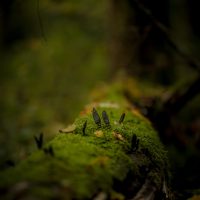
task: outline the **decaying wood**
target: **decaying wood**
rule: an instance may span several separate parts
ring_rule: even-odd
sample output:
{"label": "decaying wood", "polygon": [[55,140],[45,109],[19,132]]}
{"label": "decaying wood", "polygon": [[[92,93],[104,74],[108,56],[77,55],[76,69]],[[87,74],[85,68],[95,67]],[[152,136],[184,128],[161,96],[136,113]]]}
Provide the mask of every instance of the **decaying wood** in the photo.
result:
{"label": "decaying wood", "polygon": [[[130,105],[126,101],[122,93],[113,89],[110,91],[112,95],[106,94],[104,98],[87,106],[75,120],[73,124],[66,129],[61,130],[54,139],[46,144],[41,143],[42,136],[38,139],[35,138],[39,149],[23,161],[14,167],[0,173],[0,179],[1,199],[15,199],[19,196],[23,199],[92,199],[100,200],[113,199],[153,200],[172,199],[165,193],[168,190],[170,173],[167,154],[156,132],[152,127],[149,121]],[[23,185],[23,188],[18,186]]]}

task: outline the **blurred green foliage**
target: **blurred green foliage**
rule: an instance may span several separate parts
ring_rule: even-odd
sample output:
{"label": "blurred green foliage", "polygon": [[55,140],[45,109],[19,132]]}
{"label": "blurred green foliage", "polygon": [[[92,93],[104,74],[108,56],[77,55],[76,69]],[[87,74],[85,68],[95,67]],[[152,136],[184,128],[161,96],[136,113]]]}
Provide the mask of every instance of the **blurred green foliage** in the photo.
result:
{"label": "blurred green foliage", "polygon": [[84,0],[86,1],[74,0],[63,1],[61,0],[45,0],[39,1],[39,11],[37,5],[37,1],[22,1],[16,0],[12,8],[11,23],[14,28],[13,34],[23,33],[25,37],[15,41],[12,46],[6,49],[1,48],[1,53],[0,57],[1,61],[0,86],[1,92],[0,107],[1,111],[0,130],[0,157],[3,163],[7,159],[16,159],[24,157],[35,148],[34,146],[33,135],[38,134],[42,131],[44,131],[45,138],[49,138],[58,132],[58,129],[66,126],[73,119],[88,100],[89,93],[95,84],[108,78],[108,74],[107,47],[106,20],[107,5],[105,1]]}

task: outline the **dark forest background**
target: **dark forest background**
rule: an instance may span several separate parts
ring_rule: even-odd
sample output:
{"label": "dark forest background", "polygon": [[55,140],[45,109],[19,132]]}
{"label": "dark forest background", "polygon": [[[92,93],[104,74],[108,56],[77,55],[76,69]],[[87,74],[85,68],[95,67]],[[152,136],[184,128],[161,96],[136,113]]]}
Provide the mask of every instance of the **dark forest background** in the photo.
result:
{"label": "dark forest background", "polygon": [[[198,61],[200,46],[200,27],[199,23],[200,15],[200,2],[196,0],[150,0],[104,0],[100,1],[88,0],[0,0],[0,89],[1,93],[0,104],[0,166],[8,159],[18,162],[36,149],[33,142],[33,136],[41,132],[45,133],[45,138],[50,139],[57,133],[60,128],[64,127],[74,119],[86,103],[90,100],[91,92],[95,85],[103,84],[119,74],[123,77],[125,73],[144,83],[145,87],[156,88],[159,94],[164,98],[178,88],[185,90],[199,75]],[[170,136],[166,143],[171,153],[171,157],[176,159],[175,166],[185,167],[182,173],[188,172],[188,176],[192,181],[184,182],[181,187],[192,187],[196,189],[200,188],[200,183],[196,179],[200,177],[197,169],[193,169],[194,163],[197,163],[196,168],[198,168],[200,139],[200,98],[197,91],[178,112],[174,123],[179,124],[172,129],[178,135],[175,139]],[[196,183],[191,186],[191,182]]]}

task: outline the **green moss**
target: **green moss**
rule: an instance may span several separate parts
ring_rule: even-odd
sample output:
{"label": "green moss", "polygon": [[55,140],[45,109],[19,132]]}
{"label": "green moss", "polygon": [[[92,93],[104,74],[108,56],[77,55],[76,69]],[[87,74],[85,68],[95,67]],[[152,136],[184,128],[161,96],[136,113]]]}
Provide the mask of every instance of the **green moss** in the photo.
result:
{"label": "green moss", "polygon": [[[87,107],[80,116],[75,120],[74,124],[76,128],[73,133],[64,134],[66,133],[59,134],[44,147],[52,146],[54,151],[55,156],[47,155],[41,150],[36,151],[27,159],[23,161],[13,169],[9,169],[0,174],[1,181],[0,188],[11,188],[24,181],[28,183],[26,191],[24,195],[34,196],[38,199],[47,199],[59,196],[62,199],[73,199],[71,198],[81,199],[90,198],[99,191],[103,191],[107,193],[113,193],[115,182],[122,183],[127,179],[130,173],[132,178],[138,181],[142,180],[146,175],[141,173],[141,168],[145,166],[149,168],[153,166],[149,175],[153,182],[159,186],[166,170],[167,155],[156,133],[149,122],[124,102],[120,101],[120,105],[116,103],[112,102],[95,103]],[[109,117],[110,125],[106,125],[101,117],[101,127],[95,124],[91,111],[94,105],[101,116],[102,111],[106,111]],[[139,140],[139,148],[133,153],[131,141],[134,133]],[[125,112],[126,114],[124,121],[119,125],[120,115]],[[16,195],[16,190],[11,192],[8,197]],[[83,130],[83,125],[87,121],[85,132]]]}

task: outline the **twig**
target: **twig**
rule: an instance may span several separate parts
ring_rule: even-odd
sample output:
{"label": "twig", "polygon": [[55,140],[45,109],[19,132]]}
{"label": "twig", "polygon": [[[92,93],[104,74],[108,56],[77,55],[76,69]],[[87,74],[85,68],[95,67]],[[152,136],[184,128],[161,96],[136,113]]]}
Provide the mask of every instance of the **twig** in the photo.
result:
{"label": "twig", "polygon": [[37,12],[39,23],[39,24],[41,31],[41,35],[45,43],[46,41],[47,43],[47,41],[45,33],[43,24],[42,19],[40,13],[40,6],[39,1],[41,0],[37,0]]}
{"label": "twig", "polygon": [[[172,94],[169,98],[169,99],[162,103],[158,110],[158,104],[156,104],[152,107],[150,109],[149,107],[148,116],[151,120],[156,128],[159,132],[162,140],[166,143],[168,142],[172,143],[172,139],[175,143],[177,140],[180,141],[180,138],[175,131],[176,129],[174,125],[174,120],[177,114],[183,109],[184,109],[185,105],[189,102],[195,97],[200,94],[200,75],[198,75],[198,76],[192,84],[187,88],[183,91],[179,89]],[[178,143],[182,144],[182,141]]]}
{"label": "twig", "polygon": [[172,94],[172,96],[165,102],[163,106],[164,106],[165,110],[167,109],[170,114],[174,114],[173,115],[177,113],[191,100],[199,94],[200,94],[200,74],[197,78],[184,92],[180,93],[180,91],[178,90]]}

